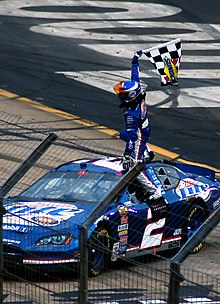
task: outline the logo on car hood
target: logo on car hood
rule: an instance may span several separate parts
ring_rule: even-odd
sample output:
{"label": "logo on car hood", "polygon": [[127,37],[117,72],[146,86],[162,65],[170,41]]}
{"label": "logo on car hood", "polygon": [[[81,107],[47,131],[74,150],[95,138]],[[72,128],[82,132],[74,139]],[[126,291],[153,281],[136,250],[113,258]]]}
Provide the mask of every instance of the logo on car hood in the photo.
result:
{"label": "logo on car hood", "polygon": [[64,203],[44,202],[24,202],[20,203],[16,203],[12,205],[5,206],[6,212],[3,219],[3,223],[24,226],[22,225],[34,226],[38,225],[49,226],[55,226],[61,223],[61,222],[69,219],[77,214],[84,212],[84,209],[81,209],[76,206],[77,205]]}

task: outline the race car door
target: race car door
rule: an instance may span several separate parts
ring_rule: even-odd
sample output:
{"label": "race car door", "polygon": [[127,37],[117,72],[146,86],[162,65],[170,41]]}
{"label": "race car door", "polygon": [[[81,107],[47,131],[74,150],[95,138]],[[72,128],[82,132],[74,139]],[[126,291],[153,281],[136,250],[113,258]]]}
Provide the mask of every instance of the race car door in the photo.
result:
{"label": "race car door", "polygon": [[[160,246],[162,241],[165,222],[166,222],[166,213],[161,213],[158,217],[158,214],[155,215],[154,209],[146,203],[147,199],[142,195],[145,189],[141,189],[140,183],[138,186],[138,191],[134,191],[134,182],[132,185],[133,194],[132,192],[131,197],[132,197],[131,201],[133,204],[128,209],[128,244],[127,251],[136,249],[141,250],[146,250],[154,248]],[[142,200],[139,198],[141,194]]]}

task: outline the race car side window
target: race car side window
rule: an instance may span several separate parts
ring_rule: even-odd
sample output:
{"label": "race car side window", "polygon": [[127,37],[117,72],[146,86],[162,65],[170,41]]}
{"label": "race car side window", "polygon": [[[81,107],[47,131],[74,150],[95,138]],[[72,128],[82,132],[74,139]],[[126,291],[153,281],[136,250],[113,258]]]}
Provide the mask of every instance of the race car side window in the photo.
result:
{"label": "race car side window", "polygon": [[177,186],[179,183],[180,178],[178,172],[175,167],[169,166],[155,166],[154,168],[155,174],[156,172],[157,177],[164,188],[166,190],[168,190],[177,187]]}
{"label": "race car side window", "polygon": [[147,192],[143,185],[136,179],[128,186],[128,190],[131,195],[136,198],[136,202],[138,202],[145,201],[145,197],[147,193]]}

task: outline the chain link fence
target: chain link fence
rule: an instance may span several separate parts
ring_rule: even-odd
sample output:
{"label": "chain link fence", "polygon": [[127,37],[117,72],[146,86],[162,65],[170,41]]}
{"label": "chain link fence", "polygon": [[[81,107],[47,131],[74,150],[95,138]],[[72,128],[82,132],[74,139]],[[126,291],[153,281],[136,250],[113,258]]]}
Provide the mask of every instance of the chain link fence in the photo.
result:
{"label": "chain link fence", "polygon": [[[89,303],[98,304],[134,304],[197,303],[220,303],[219,236],[219,224],[211,231],[212,222],[207,223],[211,232],[205,238],[205,243],[201,251],[196,254],[190,254],[177,266],[177,271],[171,267],[173,252],[177,252],[178,241],[172,241],[172,252],[158,252],[155,248],[147,255],[134,258],[123,256],[115,262],[108,258],[116,241],[111,235],[111,227],[104,227],[91,237],[88,227],[79,225],[76,220],[74,224],[81,229],[81,234],[75,235],[67,235],[68,226],[63,228],[63,234],[60,234],[60,238],[49,239],[48,235],[57,235],[56,224],[50,216],[46,219],[42,216],[37,218],[35,213],[28,210],[29,218],[26,217],[26,208],[35,208],[35,204],[27,201],[23,206],[13,206],[18,209],[16,220],[18,224],[13,227],[14,231],[23,224],[24,219],[32,223],[33,234],[28,234],[30,244],[35,242],[38,229],[44,229],[44,235],[47,239],[38,239],[39,248],[43,248],[40,244],[50,243],[47,264],[42,263],[42,253],[46,261],[46,254],[40,249],[38,251],[29,249],[32,255],[26,255],[26,264],[21,266],[19,262],[14,262],[14,257],[20,253],[15,250],[18,240],[14,239],[10,247],[10,255],[3,260],[11,267],[5,267],[1,276],[4,280],[2,294],[3,294],[2,303],[76,303],[85,304]],[[7,197],[17,195],[53,168],[59,166],[63,163],[79,159],[84,159],[121,156],[122,152],[118,138],[111,138],[103,134],[92,133],[94,128],[81,126],[72,121],[66,121],[61,118],[54,121],[28,121],[23,117],[13,115],[0,111],[0,123],[1,187],[3,187],[10,177],[19,173],[18,168],[25,164],[32,152],[37,150],[39,154],[37,159],[30,164],[30,169],[26,172],[22,171],[17,183],[7,192]],[[58,253],[54,248],[52,244],[63,240],[64,235],[68,247],[70,239],[80,243],[80,251],[73,256],[69,253],[63,256],[64,263],[54,263],[58,258]],[[103,265],[102,272],[97,276],[94,270],[92,276],[88,276],[87,270],[93,254],[97,252],[101,244],[100,260],[104,251],[108,262]],[[44,205],[43,199],[41,208],[49,209],[48,214],[55,215],[58,220],[66,220],[71,214],[81,211],[52,204]],[[53,140],[43,152],[39,151],[39,146],[50,134],[55,134],[57,138]],[[126,181],[126,185],[133,186],[137,172],[134,170]],[[138,233],[142,233],[140,218],[133,214],[136,219],[134,230]],[[120,190],[110,191],[111,199],[117,197],[125,185],[123,181]],[[126,231],[120,238],[122,247],[126,242]],[[88,215],[87,219],[94,216],[95,207]],[[119,213],[115,221],[126,219]],[[47,266],[54,266],[54,271],[48,273]],[[170,293],[172,286],[177,287],[177,293]],[[20,233],[27,233],[20,227]],[[13,213],[8,210],[8,218]],[[176,218],[176,213],[170,215]],[[130,246],[130,252],[135,249]],[[33,268],[32,261],[36,262]],[[66,262],[72,259],[72,263]],[[12,257],[13,263],[9,262]],[[120,224],[126,226],[125,222]]]}

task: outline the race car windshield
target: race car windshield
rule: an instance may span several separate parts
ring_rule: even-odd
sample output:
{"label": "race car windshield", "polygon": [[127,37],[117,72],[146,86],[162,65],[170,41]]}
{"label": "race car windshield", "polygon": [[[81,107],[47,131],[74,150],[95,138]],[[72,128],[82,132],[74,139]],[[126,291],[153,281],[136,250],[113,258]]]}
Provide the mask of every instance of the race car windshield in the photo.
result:
{"label": "race car windshield", "polygon": [[19,195],[19,198],[28,198],[46,200],[53,200],[70,201],[68,202],[79,200],[91,202],[99,202],[106,194],[109,191],[119,182],[120,176],[108,173],[102,172],[92,172],[82,171],[74,172],[70,171],[68,172],[50,172],[35,183],[26,190]]}

